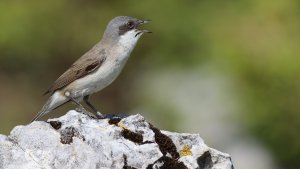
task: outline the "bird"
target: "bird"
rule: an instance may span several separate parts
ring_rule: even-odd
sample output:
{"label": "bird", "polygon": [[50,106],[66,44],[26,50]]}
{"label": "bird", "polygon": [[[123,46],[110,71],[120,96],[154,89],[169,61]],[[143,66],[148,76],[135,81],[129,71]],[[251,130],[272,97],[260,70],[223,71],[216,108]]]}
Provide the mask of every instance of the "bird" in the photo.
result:
{"label": "bird", "polygon": [[[32,122],[38,119],[64,104],[68,102],[74,102],[78,107],[78,111],[94,118],[103,118],[104,116],[90,103],[89,99],[90,95],[99,91],[111,84],[118,76],[122,70],[141,36],[145,33],[152,33],[148,30],[137,29],[142,25],[151,21],[152,20],[142,20],[127,16],[117,16],[108,23],[101,40],[97,43],[88,51],[73,63],[50,87],[44,94],[50,94],[49,98],[41,109],[31,121]],[[93,110],[95,114],[93,114],[85,110],[81,103],[83,101]]]}

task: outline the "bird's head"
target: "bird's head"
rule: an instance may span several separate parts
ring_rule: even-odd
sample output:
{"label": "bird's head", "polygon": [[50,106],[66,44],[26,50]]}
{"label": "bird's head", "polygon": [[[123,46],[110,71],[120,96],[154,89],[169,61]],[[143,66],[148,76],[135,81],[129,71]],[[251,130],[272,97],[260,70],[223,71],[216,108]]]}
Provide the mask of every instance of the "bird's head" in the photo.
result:
{"label": "bird's head", "polygon": [[150,22],[150,20],[140,20],[132,17],[126,16],[118,16],[113,19],[109,22],[107,26],[104,34],[104,38],[111,41],[120,43],[125,45],[135,44],[142,34],[147,33],[151,33],[151,31],[138,29],[138,27],[146,23]]}

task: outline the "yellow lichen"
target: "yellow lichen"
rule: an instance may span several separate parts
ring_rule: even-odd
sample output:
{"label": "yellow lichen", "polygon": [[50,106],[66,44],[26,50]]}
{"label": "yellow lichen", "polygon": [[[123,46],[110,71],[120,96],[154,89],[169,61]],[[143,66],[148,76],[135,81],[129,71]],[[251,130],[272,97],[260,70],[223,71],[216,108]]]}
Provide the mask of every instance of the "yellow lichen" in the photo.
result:
{"label": "yellow lichen", "polygon": [[188,156],[192,155],[191,149],[192,148],[186,145],[180,150],[180,154],[181,158],[183,156]]}
{"label": "yellow lichen", "polygon": [[129,129],[127,127],[122,124],[123,120],[123,119],[116,125],[119,127],[125,129]]}

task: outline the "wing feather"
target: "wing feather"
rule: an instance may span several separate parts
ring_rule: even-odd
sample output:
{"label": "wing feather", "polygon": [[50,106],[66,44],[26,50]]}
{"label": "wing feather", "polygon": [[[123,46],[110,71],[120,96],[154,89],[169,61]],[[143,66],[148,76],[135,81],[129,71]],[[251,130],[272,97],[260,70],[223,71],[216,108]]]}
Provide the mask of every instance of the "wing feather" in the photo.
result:
{"label": "wing feather", "polygon": [[97,54],[101,54],[101,56],[95,57],[94,53],[93,53],[90,55],[85,55],[77,60],[74,64],[57,79],[53,84],[44,94],[52,93],[55,92],[55,91],[63,88],[74,81],[87,75],[93,72],[99,68],[103,63],[105,60],[105,52],[101,52]]}

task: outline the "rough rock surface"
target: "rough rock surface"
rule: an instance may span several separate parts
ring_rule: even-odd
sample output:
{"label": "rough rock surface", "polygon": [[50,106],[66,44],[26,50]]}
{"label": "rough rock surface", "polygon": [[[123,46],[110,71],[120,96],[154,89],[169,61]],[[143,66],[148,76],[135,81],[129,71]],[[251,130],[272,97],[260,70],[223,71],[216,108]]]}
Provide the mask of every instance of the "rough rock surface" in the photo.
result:
{"label": "rough rock surface", "polygon": [[0,135],[0,168],[3,169],[123,169],[155,169],[159,168],[164,169],[183,169],[187,168],[210,169],[234,169],[229,155],[208,147],[203,141],[198,134],[177,133],[165,131],[161,131],[149,123],[140,115],[134,115],[121,119],[118,118],[98,120],[92,119],[75,111],[70,111],[65,115],[56,119],[49,119],[47,122],[37,121],[25,126],[18,126],[13,129],[9,136]]}

